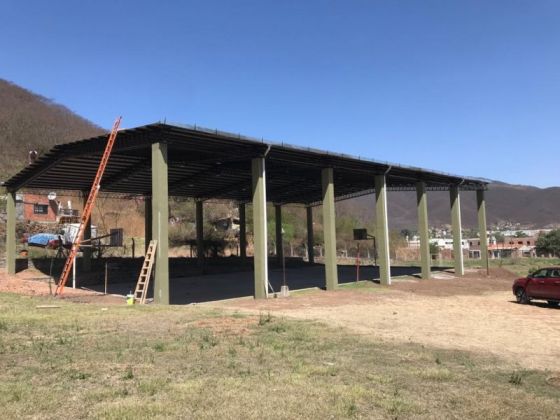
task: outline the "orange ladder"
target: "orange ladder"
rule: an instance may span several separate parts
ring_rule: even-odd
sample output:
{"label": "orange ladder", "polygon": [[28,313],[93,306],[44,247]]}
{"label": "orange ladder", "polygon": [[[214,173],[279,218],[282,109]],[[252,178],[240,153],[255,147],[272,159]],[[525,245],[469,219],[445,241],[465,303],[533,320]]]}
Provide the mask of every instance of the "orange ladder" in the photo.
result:
{"label": "orange ladder", "polygon": [[89,221],[100,187],[101,180],[106,167],[115,141],[122,117],[118,117],[115,122],[112,129],[91,189],[83,210],[78,231],[60,277],[55,293],[55,296],[62,294],[73,266],[75,259],[80,247],[86,226]]}

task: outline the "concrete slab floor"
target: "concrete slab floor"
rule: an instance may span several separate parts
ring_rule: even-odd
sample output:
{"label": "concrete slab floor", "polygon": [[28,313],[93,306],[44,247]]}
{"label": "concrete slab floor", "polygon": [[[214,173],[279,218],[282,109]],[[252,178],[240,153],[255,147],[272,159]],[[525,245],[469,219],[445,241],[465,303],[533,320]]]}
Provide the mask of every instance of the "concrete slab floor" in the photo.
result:
{"label": "concrete slab floor", "polygon": [[[242,271],[225,273],[172,278],[170,282],[171,304],[188,304],[243,297],[253,295],[254,280],[252,271]],[[315,287],[325,288],[325,269],[323,265],[317,265],[310,267],[286,268],[286,282],[291,291]],[[338,266],[339,284],[350,283],[356,281],[356,266]],[[281,268],[269,269],[269,279],[274,291],[278,292],[283,282],[283,273]],[[361,266],[360,271],[360,280],[378,281],[379,277],[378,267],[370,266]],[[126,294],[134,290],[135,283],[118,283],[109,285],[109,293],[118,294]],[[421,267],[391,267],[391,276],[419,275]],[[102,291],[103,285],[88,286],[93,290]],[[444,270],[444,268],[433,268],[433,270]],[[150,287],[149,298],[153,295]]]}

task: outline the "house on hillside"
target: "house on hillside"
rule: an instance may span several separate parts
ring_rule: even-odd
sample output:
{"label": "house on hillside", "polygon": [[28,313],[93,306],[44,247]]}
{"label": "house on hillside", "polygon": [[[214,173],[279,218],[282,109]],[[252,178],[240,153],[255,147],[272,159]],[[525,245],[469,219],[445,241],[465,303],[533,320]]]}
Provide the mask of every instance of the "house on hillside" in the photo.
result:
{"label": "house on hillside", "polygon": [[[441,250],[453,250],[453,238],[432,238],[428,241],[432,244],[436,244]],[[415,235],[412,238],[407,240],[407,244],[409,248],[420,248],[420,240],[419,236]],[[464,251],[469,250],[469,243],[467,239],[463,239],[461,242],[461,247]]]}
{"label": "house on hillside", "polygon": [[[508,258],[531,257],[536,257],[536,242],[538,238],[537,236],[527,237],[514,237],[512,236],[504,237],[503,241],[497,241],[492,235],[489,239],[488,252],[490,258]],[[475,259],[480,259],[480,238],[467,239],[470,246],[469,257]]]}
{"label": "house on hillside", "polygon": [[69,199],[65,208],[62,201],[53,199],[49,195],[43,194],[23,193],[16,195],[16,210],[18,219],[28,222],[57,223],[68,223],[75,222],[79,215],[78,210],[72,209],[72,203]]}

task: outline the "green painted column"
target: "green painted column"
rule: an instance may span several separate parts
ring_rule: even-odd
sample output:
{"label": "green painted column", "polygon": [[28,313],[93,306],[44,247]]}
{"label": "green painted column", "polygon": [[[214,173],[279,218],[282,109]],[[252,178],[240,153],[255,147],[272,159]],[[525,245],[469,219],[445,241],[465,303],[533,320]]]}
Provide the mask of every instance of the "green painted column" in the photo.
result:
{"label": "green painted column", "polygon": [[484,267],[489,275],[488,249],[487,228],[486,212],[485,197],[485,190],[477,190],[476,192],[478,215],[479,234],[480,244],[480,251],[483,269]]}
{"label": "green painted column", "polygon": [[336,231],[335,208],[335,200],[333,174],[333,168],[324,168],[321,173],[322,181],[322,196],[323,218],[324,239],[325,253],[324,257],[325,261],[326,290],[335,290],[338,285],[337,260],[336,247]]}
{"label": "green painted column", "polygon": [[[85,247],[82,252],[82,264],[81,269],[85,272],[90,272],[91,270],[92,248],[90,247],[92,244],[91,242],[87,243],[88,247]],[[83,236],[83,240],[91,239],[92,235],[91,230],[93,211],[85,227]],[[83,191],[82,194],[82,198],[83,206],[85,206],[89,195],[89,191]]]}
{"label": "green painted column", "polygon": [[11,275],[16,274],[16,193],[14,192],[6,191],[7,201],[6,205],[7,215],[6,238],[6,259],[7,273]]}
{"label": "green painted column", "polygon": [[168,184],[167,143],[154,143],[152,146],[152,238],[157,241],[156,259],[155,260],[154,297],[155,303],[162,304],[170,304],[169,277],[168,240],[169,239],[168,230],[169,209]]}
{"label": "green painted column", "polygon": [[422,279],[429,279],[431,274],[431,263],[430,258],[431,258],[429,246],[429,231],[428,218],[427,195],[425,183],[421,181],[416,183],[417,204],[418,218],[418,229],[420,240],[420,249],[421,271]]}
{"label": "green painted column", "polygon": [[378,255],[378,261],[380,273],[380,283],[383,285],[391,285],[390,261],[389,238],[389,232],[387,206],[387,198],[386,179],[385,175],[375,175],[375,182],[376,210],[376,243]]}
{"label": "green painted column", "polygon": [[308,256],[308,260],[309,264],[314,264],[314,244],[313,221],[313,208],[310,206],[306,206],[307,226],[307,240]]}
{"label": "green painted column", "polygon": [[203,216],[203,201],[198,200],[196,203],[196,233],[197,255],[197,265],[202,268],[204,264],[204,239]]}
{"label": "green painted column", "polygon": [[239,235],[240,257],[243,261],[246,260],[246,249],[247,245],[246,236],[246,208],[245,203],[239,203],[239,220],[240,228]]}
{"label": "green painted column", "polygon": [[463,248],[462,247],[462,225],[461,220],[460,199],[459,186],[450,186],[450,196],[451,214],[453,238],[454,264],[455,276],[464,276]]}
{"label": "green painted column", "polygon": [[252,159],[252,189],[253,211],[253,228],[254,250],[254,297],[257,299],[264,299],[268,297],[268,278],[267,233],[266,185],[265,166],[265,161],[264,157],[260,157]]}
{"label": "green painted column", "polygon": [[277,263],[282,265],[283,255],[283,244],[282,221],[282,208],[280,204],[275,204],[275,225],[276,251]]}
{"label": "green painted column", "polygon": [[145,252],[147,251],[149,244],[152,239],[152,201],[151,197],[146,196],[144,199],[145,213]]}

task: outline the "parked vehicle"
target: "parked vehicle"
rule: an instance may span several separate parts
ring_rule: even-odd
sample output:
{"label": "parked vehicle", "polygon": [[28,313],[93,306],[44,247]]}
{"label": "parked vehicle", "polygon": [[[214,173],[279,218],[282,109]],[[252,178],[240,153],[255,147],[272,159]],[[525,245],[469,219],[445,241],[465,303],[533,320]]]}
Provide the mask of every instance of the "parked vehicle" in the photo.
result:
{"label": "parked vehicle", "polygon": [[560,305],[560,267],[550,267],[540,269],[526,277],[515,280],[513,284],[512,289],[518,303],[526,304],[533,300],[543,300],[547,301],[549,305],[554,306]]}

